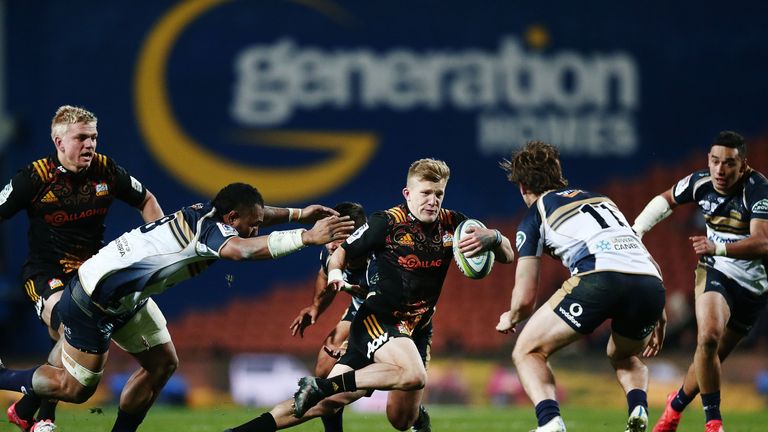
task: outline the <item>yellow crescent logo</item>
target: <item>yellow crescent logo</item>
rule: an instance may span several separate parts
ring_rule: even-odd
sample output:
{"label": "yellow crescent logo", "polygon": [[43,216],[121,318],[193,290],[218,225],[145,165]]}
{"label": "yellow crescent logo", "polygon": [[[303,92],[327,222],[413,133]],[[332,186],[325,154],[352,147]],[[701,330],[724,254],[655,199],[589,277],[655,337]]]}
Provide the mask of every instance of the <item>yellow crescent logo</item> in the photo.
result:
{"label": "yellow crescent logo", "polygon": [[266,201],[272,204],[283,204],[307,200],[331,191],[348,181],[368,162],[377,146],[376,134],[359,132],[283,131],[277,130],[243,133],[242,138],[263,145],[280,146],[286,148],[332,151],[331,159],[300,167],[288,168],[271,168],[252,166],[223,158],[201,146],[181,128],[174,117],[166,90],[166,62],[176,40],[187,25],[208,10],[230,0],[197,0],[181,2],[162,18],[148,35],[140,52],[135,78],[135,108],[140,130],[153,156],[173,175],[184,184],[203,195],[212,196],[224,185],[234,182],[244,182],[254,185],[260,190]]}

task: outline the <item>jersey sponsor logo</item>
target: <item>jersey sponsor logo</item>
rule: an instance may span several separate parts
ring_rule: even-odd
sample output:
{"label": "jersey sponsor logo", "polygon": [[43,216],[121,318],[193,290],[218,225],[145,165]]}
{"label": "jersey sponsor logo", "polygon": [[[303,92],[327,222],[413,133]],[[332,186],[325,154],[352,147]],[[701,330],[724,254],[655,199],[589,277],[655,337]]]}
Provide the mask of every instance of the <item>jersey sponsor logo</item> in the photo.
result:
{"label": "jersey sponsor logo", "polygon": [[640,246],[635,238],[631,236],[623,236],[617,237],[611,239],[612,248],[617,251],[635,249],[640,249]]}
{"label": "jersey sponsor logo", "polygon": [[230,237],[228,236],[238,235],[238,234],[237,230],[233,227],[229,225],[223,223],[217,222],[217,225],[221,233],[224,237]]}
{"label": "jersey sponsor logo", "polygon": [[518,252],[525,243],[527,239],[527,237],[525,233],[519,230],[516,234],[516,250],[517,248]]}
{"label": "jersey sponsor logo", "polygon": [[581,190],[575,189],[577,190],[567,190],[559,192],[556,193],[556,195],[567,198],[572,198],[582,192],[582,190]]}
{"label": "jersey sponsor logo", "polygon": [[107,215],[108,208],[97,208],[87,210],[77,213],[67,213],[63,211],[57,211],[51,214],[44,216],[44,219],[47,224],[54,226],[60,226],[68,222],[73,222],[82,219],[97,216]]}
{"label": "jersey sponsor logo", "polygon": [[53,278],[48,281],[49,288],[51,289],[55,289],[63,286],[64,285],[62,281],[60,279],[56,278]]}
{"label": "jersey sponsor logo", "polygon": [[684,178],[677,182],[677,183],[674,190],[674,196],[678,196],[682,194],[689,185],[692,175],[689,175]]}
{"label": "jersey sponsor logo", "polygon": [[611,250],[611,243],[606,240],[602,240],[598,242],[597,242],[594,247],[597,251],[606,252],[610,250]]}
{"label": "jersey sponsor logo", "polygon": [[561,307],[558,308],[560,313],[568,320],[572,323],[578,328],[579,328],[583,325],[574,317],[580,315],[583,311],[580,305],[576,304],[572,304],[569,310],[574,310],[574,306],[578,306],[578,315],[575,315],[567,311]]}
{"label": "jersey sponsor logo", "polygon": [[13,190],[12,179],[0,192],[0,205],[3,205],[11,194]]}
{"label": "jersey sponsor logo", "polygon": [[50,203],[57,202],[59,201],[55,194],[54,195],[53,191],[48,191],[41,199],[40,201],[44,203]]}
{"label": "jersey sponsor logo", "polygon": [[403,267],[407,269],[432,268],[439,267],[443,264],[443,260],[441,259],[422,261],[415,254],[410,254],[405,256],[398,258],[398,264]]}
{"label": "jersey sponsor logo", "polygon": [[142,192],[143,190],[143,186],[137,179],[132,176],[130,176],[132,188],[138,192]]}
{"label": "jersey sponsor logo", "polygon": [[109,189],[107,184],[103,182],[101,183],[96,184],[96,196],[98,197],[105,196],[109,194]]}
{"label": "jersey sponsor logo", "polygon": [[361,226],[350,235],[346,240],[347,243],[350,244],[361,237],[363,234],[369,227],[367,223],[365,223],[365,224]]}
{"label": "jersey sponsor logo", "polygon": [[398,244],[406,246],[414,246],[414,242],[412,237],[410,233],[406,233],[402,235],[397,235],[395,236],[395,240]]}
{"label": "jersey sponsor logo", "polygon": [[372,359],[373,354],[385,343],[388,341],[389,337],[388,332],[385,332],[377,337],[371,341],[367,343],[367,354],[366,354],[369,359]]}
{"label": "jersey sponsor logo", "polygon": [[124,257],[127,254],[131,252],[131,248],[128,242],[127,238],[124,237],[126,236],[122,236],[115,240],[115,245],[119,254],[120,254],[120,257]]}
{"label": "jersey sponsor logo", "polygon": [[754,213],[764,213],[768,212],[768,199],[761,199],[752,206],[751,211]]}

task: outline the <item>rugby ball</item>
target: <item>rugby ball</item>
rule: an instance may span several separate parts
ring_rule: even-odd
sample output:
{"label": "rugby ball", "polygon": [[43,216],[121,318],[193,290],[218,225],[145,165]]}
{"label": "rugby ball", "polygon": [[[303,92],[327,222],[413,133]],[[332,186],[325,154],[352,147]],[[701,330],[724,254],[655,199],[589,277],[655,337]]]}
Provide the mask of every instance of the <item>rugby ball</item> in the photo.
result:
{"label": "rugby ball", "polygon": [[474,279],[480,279],[488,275],[492,268],[495,257],[493,251],[486,251],[470,258],[465,256],[460,250],[458,246],[461,240],[467,234],[466,230],[472,227],[486,228],[483,223],[475,219],[466,219],[459,224],[454,233],[453,243],[452,247],[454,259],[460,271],[467,277]]}

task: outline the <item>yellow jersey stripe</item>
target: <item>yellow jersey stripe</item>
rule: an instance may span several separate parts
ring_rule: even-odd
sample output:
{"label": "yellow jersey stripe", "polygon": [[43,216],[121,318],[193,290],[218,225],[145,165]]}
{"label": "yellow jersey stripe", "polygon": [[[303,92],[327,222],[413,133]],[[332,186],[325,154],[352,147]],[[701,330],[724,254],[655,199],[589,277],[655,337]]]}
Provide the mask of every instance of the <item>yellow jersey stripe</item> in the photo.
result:
{"label": "yellow jersey stripe", "polygon": [[32,163],[35,170],[36,170],[41,180],[46,181],[47,179],[47,174],[46,176],[45,171],[43,168],[41,161],[36,161]]}
{"label": "yellow jersey stripe", "polygon": [[556,209],[547,219],[548,225],[553,226],[560,221],[557,220],[565,216],[570,213],[575,209],[579,209],[583,205],[588,204],[601,203],[605,202],[613,204],[611,200],[605,197],[595,197],[576,201],[562,206]]}

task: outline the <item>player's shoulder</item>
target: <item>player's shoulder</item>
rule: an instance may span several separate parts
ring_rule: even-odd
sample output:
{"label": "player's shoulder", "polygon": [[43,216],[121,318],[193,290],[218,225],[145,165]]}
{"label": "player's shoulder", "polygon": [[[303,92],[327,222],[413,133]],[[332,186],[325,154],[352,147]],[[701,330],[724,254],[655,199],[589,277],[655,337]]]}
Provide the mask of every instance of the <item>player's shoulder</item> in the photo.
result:
{"label": "player's shoulder", "polygon": [[765,177],[765,175],[758,171],[750,168],[745,177],[745,188],[756,189],[763,189],[768,187],[768,178]]}
{"label": "player's shoulder", "polygon": [[537,201],[537,205],[547,214],[550,214],[562,207],[587,200],[598,199],[608,199],[605,195],[583,189],[568,187],[548,191],[542,194]]}
{"label": "player's shoulder", "polygon": [[402,205],[397,205],[385,210],[377,212],[375,212],[370,216],[379,217],[383,217],[388,221],[396,224],[405,223],[408,218],[408,210]]}
{"label": "player's shoulder", "polygon": [[29,179],[34,183],[43,182],[49,182],[55,177],[58,167],[56,160],[51,156],[47,156],[33,161],[19,171],[24,172]]}

